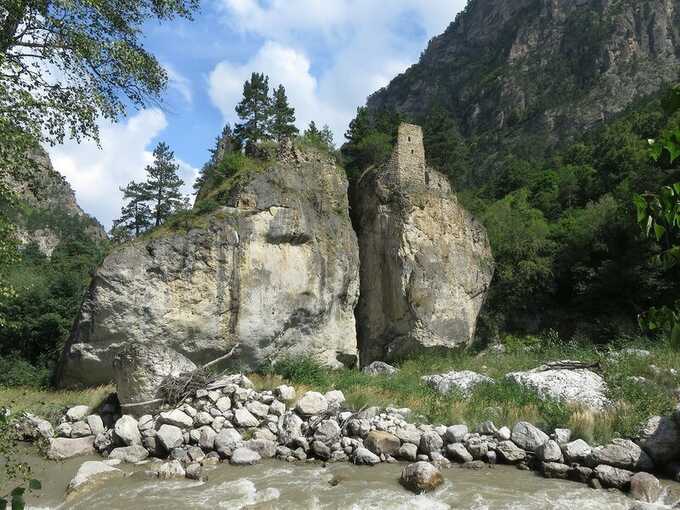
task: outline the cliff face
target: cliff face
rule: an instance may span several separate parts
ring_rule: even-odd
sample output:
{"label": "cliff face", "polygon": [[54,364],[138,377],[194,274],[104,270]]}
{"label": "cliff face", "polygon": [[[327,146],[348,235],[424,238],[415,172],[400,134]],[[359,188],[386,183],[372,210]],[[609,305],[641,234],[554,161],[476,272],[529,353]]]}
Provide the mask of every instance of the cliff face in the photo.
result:
{"label": "cliff face", "polygon": [[366,172],[352,190],[352,206],[361,255],[361,288],[357,317],[361,361],[364,365],[376,360],[388,360],[433,347],[449,348],[467,345],[473,339],[478,314],[486,296],[493,273],[493,259],[485,229],[460,206],[445,177],[426,166],[421,128],[403,123],[399,129],[398,139],[391,161],[382,168]]}
{"label": "cliff face", "polygon": [[346,177],[331,159],[284,146],[277,160],[262,171],[253,173],[229,190],[222,206],[200,218],[199,224],[185,232],[155,232],[151,238],[138,240],[111,253],[97,271],[62,360],[61,384],[97,384],[112,380],[112,361],[121,348],[132,341],[159,341],[200,365],[229,351],[238,342],[241,347],[235,362],[243,370],[290,355],[311,355],[332,366],[357,363],[357,347],[354,312],[359,290],[359,256],[357,242],[348,214]]}
{"label": "cliff face", "polygon": [[80,228],[84,229],[86,235],[94,241],[106,240],[106,233],[98,221],[85,213],[77,203],[74,191],[62,175],[54,169],[47,153],[42,148],[37,148],[29,155],[30,163],[21,173],[5,173],[0,176],[23,205],[23,210],[11,211],[16,217],[17,235],[22,244],[36,243],[40,251],[49,257],[61,240],[62,234],[58,218],[69,217],[80,220]]}
{"label": "cliff face", "polygon": [[636,98],[656,92],[662,84],[677,79],[680,72],[680,2],[675,0],[471,0],[466,9],[445,32],[431,41],[419,62],[368,99],[369,110],[394,110],[414,119],[421,119],[434,109],[443,109],[452,116],[463,134],[469,137],[487,133],[497,144],[506,144],[526,135],[538,135],[550,144],[587,129],[621,111]]}

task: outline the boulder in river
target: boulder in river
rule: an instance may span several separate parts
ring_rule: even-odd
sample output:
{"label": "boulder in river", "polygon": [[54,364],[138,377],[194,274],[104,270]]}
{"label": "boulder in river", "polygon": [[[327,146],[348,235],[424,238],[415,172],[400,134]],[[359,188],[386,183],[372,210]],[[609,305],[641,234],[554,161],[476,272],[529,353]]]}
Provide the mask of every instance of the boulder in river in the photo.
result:
{"label": "boulder in river", "polygon": [[91,455],[95,453],[94,444],[94,435],[80,438],[53,438],[49,439],[49,443],[46,455],[51,460],[63,460],[78,456]]}
{"label": "boulder in river", "polygon": [[443,483],[443,477],[440,470],[430,463],[426,462],[417,462],[407,465],[403,470],[400,479],[400,483],[407,489],[416,493],[428,492],[434,490]]}
{"label": "boulder in river", "polygon": [[639,434],[638,443],[642,448],[654,461],[659,466],[663,466],[675,460],[680,460],[680,425],[670,417],[655,416],[650,418],[645,424]]}
{"label": "boulder in river", "polygon": [[527,422],[517,422],[513,428],[512,433],[512,441],[521,448],[532,453],[536,451],[538,447],[542,445],[549,440],[549,437],[542,431],[533,425]]}
{"label": "boulder in river", "polygon": [[656,503],[664,493],[664,490],[656,477],[646,472],[640,472],[632,475],[630,482],[630,495],[636,500],[648,503]]}
{"label": "boulder in river", "polygon": [[240,447],[235,450],[232,454],[230,459],[230,463],[234,465],[252,465],[257,463],[261,460],[261,456],[255,451],[245,447]]}
{"label": "boulder in river", "polygon": [[603,464],[632,471],[648,471],[653,470],[654,464],[648,455],[636,444],[629,440],[617,438],[612,440],[608,445],[593,448],[587,460],[588,463],[593,466]]}
{"label": "boulder in river", "polygon": [[398,454],[401,444],[399,438],[388,432],[375,430],[370,432],[364,441],[365,447],[377,455],[388,455],[395,456]]}
{"label": "boulder in river", "polygon": [[357,321],[361,363],[367,365],[374,361],[389,361],[409,353],[435,348],[451,348],[467,345],[474,336],[477,318],[492,278],[494,265],[486,230],[460,204],[451,189],[446,177],[427,166],[421,127],[403,123],[399,128],[396,146],[389,162],[382,167],[368,169],[351,189],[352,212],[361,254],[361,290],[357,311]]}
{"label": "boulder in river", "polygon": [[121,477],[125,474],[121,470],[99,461],[87,461],[80,466],[74,477],[69,483],[67,490],[67,497],[70,498],[87,486],[98,480],[114,477]]}

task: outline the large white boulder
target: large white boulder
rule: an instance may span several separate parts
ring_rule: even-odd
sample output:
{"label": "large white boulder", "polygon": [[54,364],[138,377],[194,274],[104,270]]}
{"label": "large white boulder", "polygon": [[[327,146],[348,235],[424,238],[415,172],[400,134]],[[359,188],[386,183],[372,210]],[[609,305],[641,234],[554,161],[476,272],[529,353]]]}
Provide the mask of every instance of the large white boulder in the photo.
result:
{"label": "large white boulder", "polygon": [[596,410],[603,410],[612,404],[607,396],[608,388],[603,378],[591,370],[582,368],[572,369],[551,368],[544,366],[529,371],[508,373],[505,379],[535,391],[542,398],[550,398],[590,408]]}

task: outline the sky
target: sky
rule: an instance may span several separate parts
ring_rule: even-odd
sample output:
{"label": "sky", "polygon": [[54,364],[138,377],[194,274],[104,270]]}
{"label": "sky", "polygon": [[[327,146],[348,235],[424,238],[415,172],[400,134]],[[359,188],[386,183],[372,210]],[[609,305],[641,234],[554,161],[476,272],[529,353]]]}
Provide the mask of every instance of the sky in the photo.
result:
{"label": "sky", "polygon": [[431,38],[443,32],[463,7],[467,0],[204,0],[193,21],[176,20],[162,24],[150,23],[145,26],[143,43],[160,61],[168,73],[169,83],[160,106],[131,112],[117,124],[100,122],[101,144],[69,142],[49,149],[54,167],[65,176],[74,189],[80,206],[109,229],[120,210],[122,198],[119,188],[132,180],[144,180],[144,167],[151,162],[153,149],[159,141],[166,141],[174,151],[188,195],[200,167],[208,160],[209,151],[225,123],[237,121],[234,109],[242,94],[243,84],[253,71],[269,74],[271,87],[284,84],[291,104],[296,108],[297,126],[303,130],[311,120],[331,127],[338,145],[344,141],[343,135],[357,108],[364,104],[368,95],[389,83],[392,78],[415,63]]}

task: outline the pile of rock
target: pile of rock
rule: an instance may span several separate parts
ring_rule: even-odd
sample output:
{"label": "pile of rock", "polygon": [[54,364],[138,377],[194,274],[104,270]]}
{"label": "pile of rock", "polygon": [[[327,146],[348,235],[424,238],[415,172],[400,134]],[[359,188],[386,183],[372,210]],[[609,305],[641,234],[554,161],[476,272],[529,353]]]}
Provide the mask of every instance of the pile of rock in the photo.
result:
{"label": "pile of rock", "polygon": [[[242,375],[230,375],[213,382],[177,407],[137,418],[127,415],[117,417],[112,409],[105,408],[102,415],[93,414],[84,405],[69,409],[61,424],[53,430],[48,422],[30,415],[20,424],[26,438],[44,437],[49,440],[48,456],[56,460],[98,451],[107,458],[108,467],[120,462],[139,463],[150,457],[164,460],[146,474],[162,478],[183,477],[201,479],[204,466],[225,461],[235,465],[251,465],[273,457],[290,462],[314,459],[333,462],[348,461],[360,466],[405,461],[416,464],[403,470],[402,485],[417,491],[433,489],[442,482],[440,470],[458,463],[466,468],[479,469],[499,463],[514,464],[521,468],[539,470],[545,477],[568,479],[600,487],[630,490],[637,494],[659,495],[651,475],[639,476],[635,473],[654,471],[656,458],[646,446],[667,444],[659,439],[655,444],[651,434],[640,440],[640,444],[618,438],[606,446],[592,447],[580,438],[572,441],[569,429],[558,429],[550,436],[528,422],[519,422],[511,429],[484,422],[472,432],[466,425],[438,426],[410,423],[410,409],[370,407],[355,413],[345,409],[343,392],[331,391],[323,394],[310,390],[297,398],[293,386],[280,386],[271,391],[256,391],[248,378]],[[116,471],[91,465],[87,471],[107,473]],[[665,434],[670,425],[662,421]]]}

